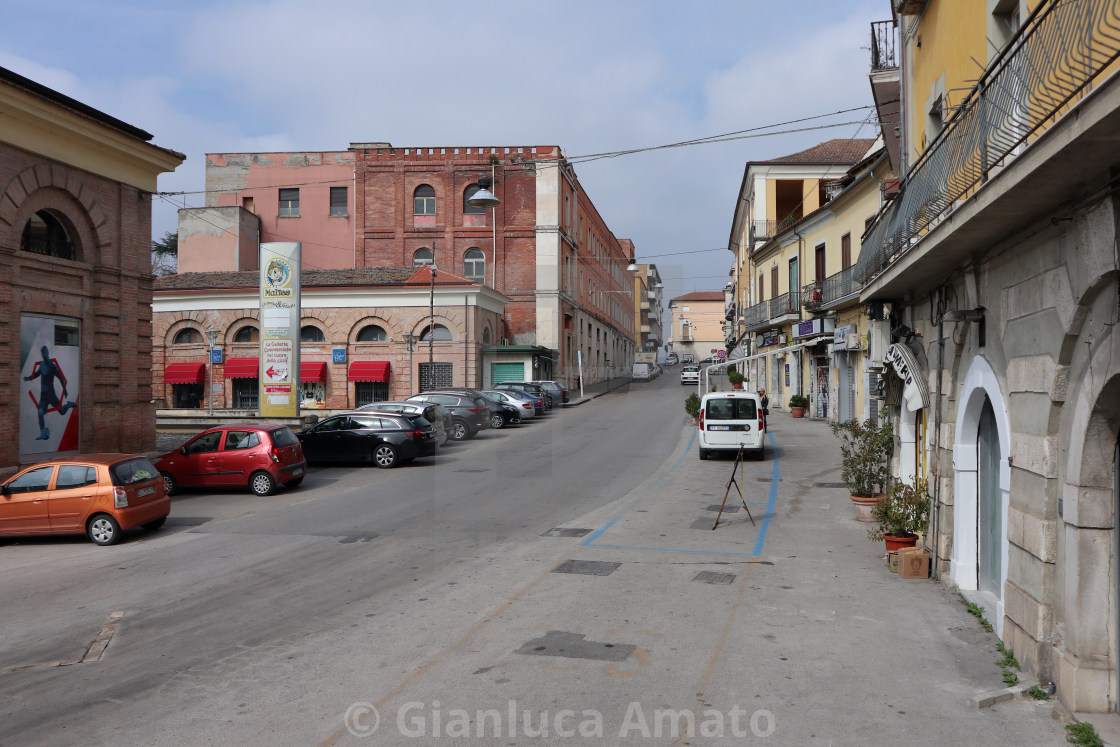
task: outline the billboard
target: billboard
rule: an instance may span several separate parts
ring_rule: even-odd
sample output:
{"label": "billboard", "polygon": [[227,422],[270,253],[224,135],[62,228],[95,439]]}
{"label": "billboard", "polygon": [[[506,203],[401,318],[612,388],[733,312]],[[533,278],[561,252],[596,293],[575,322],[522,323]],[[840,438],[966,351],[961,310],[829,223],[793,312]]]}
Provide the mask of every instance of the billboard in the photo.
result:
{"label": "billboard", "polygon": [[299,343],[301,312],[300,282],[301,242],[272,242],[260,244],[260,333],[259,408],[261,417],[299,417]]}
{"label": "billboard", "polygon": [[21,455],[37,455],[79,451],[80,431],[79,407],[80,399],[80,323],[77,319],[28,315],[23,315],[20,320],[19,447]]}

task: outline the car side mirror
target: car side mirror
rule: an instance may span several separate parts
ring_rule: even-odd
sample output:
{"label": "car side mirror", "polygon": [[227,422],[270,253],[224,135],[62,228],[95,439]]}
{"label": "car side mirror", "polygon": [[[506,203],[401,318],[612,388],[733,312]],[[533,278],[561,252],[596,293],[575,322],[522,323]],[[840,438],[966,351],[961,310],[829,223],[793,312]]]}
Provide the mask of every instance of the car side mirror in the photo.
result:
{"label": "car side mirror", "polygon": [[180,454],[184,456],[188,454],[187,446],[183,446],[178,450]]}
{"label": "car side mirror", "polygon": [[11,488],[6,484],[0,487],[0,495],[7,497],[11,495]]}

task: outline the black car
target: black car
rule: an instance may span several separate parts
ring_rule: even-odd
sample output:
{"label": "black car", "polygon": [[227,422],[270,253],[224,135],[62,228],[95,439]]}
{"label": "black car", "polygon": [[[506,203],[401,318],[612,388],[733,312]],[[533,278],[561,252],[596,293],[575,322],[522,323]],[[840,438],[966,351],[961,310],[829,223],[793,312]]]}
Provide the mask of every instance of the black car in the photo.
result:
{"label": "black car", "polygon": [[432,391],[425,393],[443,393],[469,396],[484,399],[489,409],[489,414],[487,415],[488,427],[495,429],[500,429],[510,422],[519,419],[519,414],[516,408],[503,402],[497,401],[478,390],[462,387],[451,387]]}
{"label": "black car", "polygon": [[405,401],[418,402],[431,402],[442,406],[451,412],[453,424],[449,436],[452,441],[463,441],[476,436],[479,431],[490,427],[489,420],[490,410],[489,401],[480,395],[476,396],[463,393],[441,392],[427,392],[410,397]]}
{"label": "black car", "polygon": [[368,461],[382,468],[389,468],[418,457],[431,456],[436,453],[437,446],[431,423],[421,416],[360,412],[351,412],[326,418],[315,425],[296,433],[308,462],[353,462]]}
{"label": "black car", "polygon": [[532,382],[519,381],[517,382],[503,382],[493,385],[492,389],[499,390],[521,390],[533,396],[539,397],[543,402],[546,409],[550,409],[562,398],[558,393],[550,392],[544,388],[541,384]]}

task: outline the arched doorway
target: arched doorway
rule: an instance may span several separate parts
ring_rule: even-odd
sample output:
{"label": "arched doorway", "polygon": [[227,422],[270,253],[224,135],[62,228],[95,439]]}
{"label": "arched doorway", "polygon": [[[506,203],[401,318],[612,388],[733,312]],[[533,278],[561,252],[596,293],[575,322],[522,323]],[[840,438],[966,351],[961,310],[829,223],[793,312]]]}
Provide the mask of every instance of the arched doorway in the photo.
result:
{"label": "arched doorway", "polygon": [[977,446],[977,542],[978,550],[977,567],[978,589],[1002,597],[1002,575],[1001,538],[1003,534],[1002,503],[999,478],[1001,456],[998,429],[990,400],[985,396],[980,416],[976,440]]}

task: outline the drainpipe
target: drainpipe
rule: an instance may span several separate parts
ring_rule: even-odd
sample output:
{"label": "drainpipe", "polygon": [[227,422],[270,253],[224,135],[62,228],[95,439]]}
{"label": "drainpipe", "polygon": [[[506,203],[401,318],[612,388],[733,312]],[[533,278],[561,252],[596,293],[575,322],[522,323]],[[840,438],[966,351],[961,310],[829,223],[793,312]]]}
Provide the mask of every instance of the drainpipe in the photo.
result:
{"label": "drainpipe", "polygon": [[931,506],[932,519],[930,523],[934,528],[931,542],[928,536],[925,543],[933,556],[935,566],[938,558],[937,552],[940,523],[940,512],[939,508],[941,465],[940,443],[941,401],[943,354],[943,338],[944,324],[943,319],[938,318],[938,342],[936,360],[936,379],[934,413],[933,455],[936,462],[936,472],[937,478],[931,492],[932,497]]}

